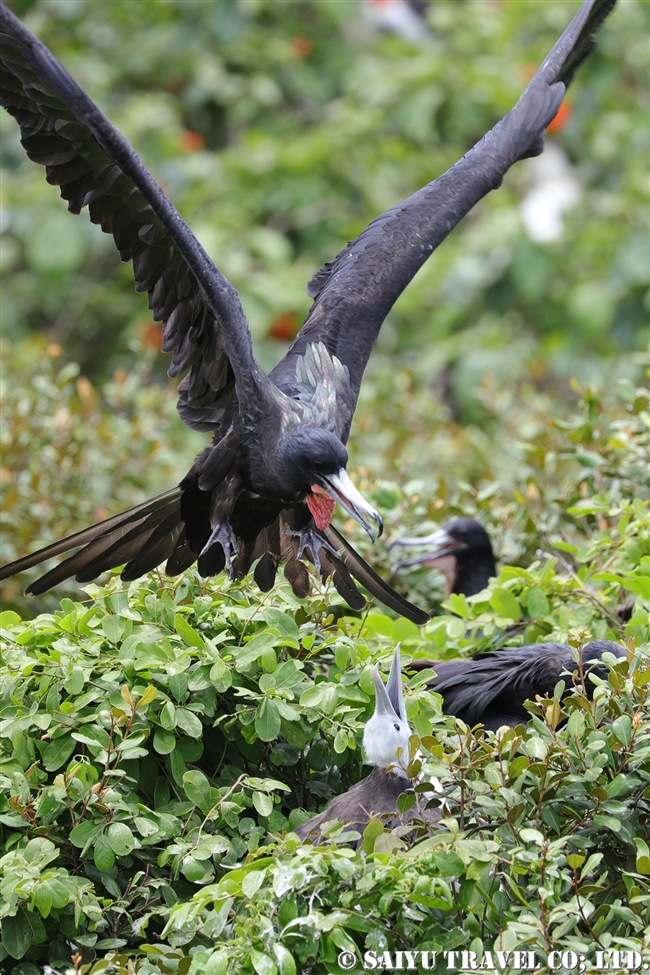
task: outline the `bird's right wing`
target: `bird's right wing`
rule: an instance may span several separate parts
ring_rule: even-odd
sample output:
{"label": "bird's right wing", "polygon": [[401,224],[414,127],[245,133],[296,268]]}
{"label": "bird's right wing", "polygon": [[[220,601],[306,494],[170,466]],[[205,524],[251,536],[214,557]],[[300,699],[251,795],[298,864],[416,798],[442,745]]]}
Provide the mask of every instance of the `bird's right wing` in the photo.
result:
{"label": "bird's right wing", "polygon": [[[290,386],[295,369],[294,361],[311,343],[320,342],[349,369],[350,378],[346,417],[352,417],[362,376],[383,321],[401,293],[433,251],[481,198],[501,184],[504,174],[519,159],[542,152],[544,130],[556,114],[575,71],[595,45],[592,37],[614,6],[616,0],[587,0],[559,39],[512,110],[459,161],[444,174],[374,220],[367,229],[318,272],[307,287],[310,295],[315,299],[306,322],[284,359],[273,370],[270,378],[283,389]],[[338,433],[345,442],[349,431],[349,421]]]}
{"label": "bird's right wing", "polygon": [[255,362],[250,335],[237,292],[214,265],[176,209],[124,137],[89,98],[46,47],[4,5],[0,3],[0,102],[19,123],[22,143],[30,159],[46,167],[46,181],[57,186],[70,211],[77,214],[87,205],[91,221],[112,235],[123,261],[132,260],[137,292],[147,292],[154,319],[163,322],[163,351],[173,353],[170,376],[189,372],[180,384],[178,410],[184,422],[195,429],[213,431],[234,396],[249,398],[268,381]]}

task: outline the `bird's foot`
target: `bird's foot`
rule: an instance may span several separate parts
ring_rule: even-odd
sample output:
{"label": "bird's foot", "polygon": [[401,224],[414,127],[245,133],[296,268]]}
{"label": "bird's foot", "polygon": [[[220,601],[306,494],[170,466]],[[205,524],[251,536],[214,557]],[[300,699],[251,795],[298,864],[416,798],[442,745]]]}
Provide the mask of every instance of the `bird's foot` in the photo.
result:
{"label": "bird's foot", "polygon": [[205,555],[212,546],[216,543],[220,544],[224,554],[225,564],[231,579],[233,578],[233,564],[239,553],[239,549],[236,537],[229,522],[225,521],[214,528],[207,542],[201,551],[200,556]]}
{"label": "bird's foot", "polygon": [[319,576],[323,575],[319,554],[320,549],[323,548],[330,554],[338,557],[338,552],[331,544],[328,539],[318,533],[315,528],[309,526],[298,530],[287,529],[286,534],[299,538],[299,546],[296,556],[297,560],[303,558],[306,549],[310,549],[310,558]]}

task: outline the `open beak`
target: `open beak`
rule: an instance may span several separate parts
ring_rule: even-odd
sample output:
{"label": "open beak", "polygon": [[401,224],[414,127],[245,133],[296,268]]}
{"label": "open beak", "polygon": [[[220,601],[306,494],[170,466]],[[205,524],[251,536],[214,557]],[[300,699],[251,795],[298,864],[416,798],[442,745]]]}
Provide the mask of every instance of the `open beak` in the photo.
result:
{"label": "open beak", "polygon": [[[383,530],[383,523],[380,515],[363,497],[354,485],[345,469],[341,468],[336,474],[318,477],[320,484],[334,500],[340,503],[345,510],[360,523],[367,532],[373,543]],[[377,527],[377,532],[371,523],[375,523]]]}
{"label": "open beak", "polygon": [[438,560],[448,556],[455,556],[467,547],[465,543],[461,542],[454,538],[443,528],[428,536],[396,539],[389,543],[388,549],[396,545],[411,546],[427,546],[427,550],[421,554],[394,564],[390,574],[394,574],[403,568],[419,565],[435,566]]}
{"label": "open beak", "polygon": [[403,688],[400,655],[400,642],[395,649],[388,680],[385,686],[381,679],[378,664],[374,667],[373,680],[375,691],[375,715],[381,715],[385,714],[403,721],[407,721],[403,695]]}

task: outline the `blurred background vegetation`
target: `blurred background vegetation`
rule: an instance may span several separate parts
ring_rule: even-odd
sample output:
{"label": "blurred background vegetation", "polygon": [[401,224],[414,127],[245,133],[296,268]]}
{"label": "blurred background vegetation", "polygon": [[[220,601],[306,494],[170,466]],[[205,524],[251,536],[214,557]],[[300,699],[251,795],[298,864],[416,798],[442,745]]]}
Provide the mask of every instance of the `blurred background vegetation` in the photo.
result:
{"label": "blurred background vegetation", "polygon": [[[436,0],[424,8],[410,40],[378,28],[389,3],[369,0],[222,0],[212,3],[171,0],[13,0],[9,5],[50,48],[132,142],[220,267],[241,293],[260,361],[268,370],[283,353],[310,308],[304,283],[375,216],[448,168],[508,111],[577,8],[577,2]],[[549,478],[550,416],[565,414],[576,398],[571,377],[613,390],[615,379],[643,383],[648,313],[648,3],[620,2],[601,33],[597,52],[580,71],[542,157],[516,165],[500,190],[482,201],[428,262],[388,316],[364,381],[351,442],[352,465],[364,477],[418,485],[426,507],[412,510],[438,517],[485,508],[497,488],[511,500],[510,512],[490,511],[491,521],[508,525],[535,468]],[[204,441],[174,418],[174,388],[165,377],[158,332],[110,240],[85,219],[71,216],[40,168],[26,159],[14,121],[3,113],[1,238],[3,369],[3,561],[176,483]],[[523,557],[522,543],[502,528],[502,554]],[[25,578],[7,591],[13,606]]]}

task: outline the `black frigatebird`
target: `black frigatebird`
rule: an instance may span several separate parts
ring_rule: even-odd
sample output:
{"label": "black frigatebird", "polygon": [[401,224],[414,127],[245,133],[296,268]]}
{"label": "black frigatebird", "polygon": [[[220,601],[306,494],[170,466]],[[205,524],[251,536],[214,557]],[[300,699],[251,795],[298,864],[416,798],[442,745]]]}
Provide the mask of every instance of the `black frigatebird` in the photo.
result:
{"label": "black frigatebird", "polygon": [[441,529],[427,536],[395,538],[388,546],[389,550],[394,546],[425,547],[425,552],[394,564],[391,571],[392,576],[405,567],[422,566],[440,569],[445,578],[445,599],[453,593],[469,596],[480,592],[487,587],[490,578],[496,576],[496,562],[490,538],[483,526],[472,518],[462,517],[446,523]]}
{"label": "black frigatebird", "polygon": [[303,327],[282,361],[266,376],[255,360],[249,331],[237,292],[218,270],[133,149],[48,50],[4,5],[0,5],[0,101],[19,123],[23,147],[32,160],[46,167],[46,179],[58,187],[73,214],[88,206],[90,219],[113,237],[123,261],[132,260],[137,292],[147,292],[154,319],[163,322],[163,350],[172,353],[171,376],[185,375],[179,386],[178,412],[187,425],[213,437],[178,487],[3,567],[0,580],[70,550],[79,550],[29,586],[28,592],[39,594],[70,576],[87,583],[105,570],[126,564],[121,577],[130,581],[164,562],[170,575],[179,573],[197,560],[200,573],[207,577],[227,567],[232,578],[243,578],[256,559],[255,580],[264,592],[272,588],[280,561],[297,596],[309,591],[309,575],[302,558],[309,558],[324,578],[332,575],[336,588],[353,609],[366,605],[351,576],[387,605],[420,624],[428,616],[399,596],[360,558],[329,522],[337,501],[374,537],[382,530],[379,515],[356,490],[346,472],[348,435],[364,370],[384,318],[422,264],[477,201],[499,185],[511,164],[543,150],[544,130],[556,114],[576,70],[594,47],[593,35],[615,4],[615,0],[586,0],[512,110],[450,170],[380,217],[314,276],[307,289],[314,302]]}
{"label": "black frigatebird", "polygon": [[514,727],[530,720],[532,714],[524,708],[524,701],[552,696],[557,683],[564,678],[569,693],[572,679],[584,680],[585,691],[591,700],[594,685],[586,676],[591,673],[603,679],[607,678],[608,670],[601,660],[605,652],[620,658],[626,656],[625,648],[609,640],[597,640],[584,645],[578,653],[578,661],[574,661],[571,646],[551,642],[518,647],[508,647],[480,654],[474,658],[440,661],[418,659],[411,662],[410,667],[416,670],[433,668],[437,675],[426,683],[428,688],[442,695],[444,712],[459,718],[471,726],[480,722],[490,731],[505,725]]}
{"label": "black frigatebird", "polygon": [[344,793],[334,798],[323,811],[302,824],[294,830],[300,838],[319,842],[322,838],[321,828],[327,822],[338,821],[360,833],[373,817],[380,818],[387,828],[392,829],[415,818],[431,822],[440,819],[440,809],[436,806],[420,810],[414,807],[403,813],[399,812],[397,802],[400,795],[413,788],[413,782],[407,775],[409,756],[409,739],[412,733],[408,723],[404,704],[399,643],[395,648],[387,685],[382,682],[377,663],[373,673],[375,692],[375,711],[364,729],[363,744],[369,764],[376,766],[371,773]]}

